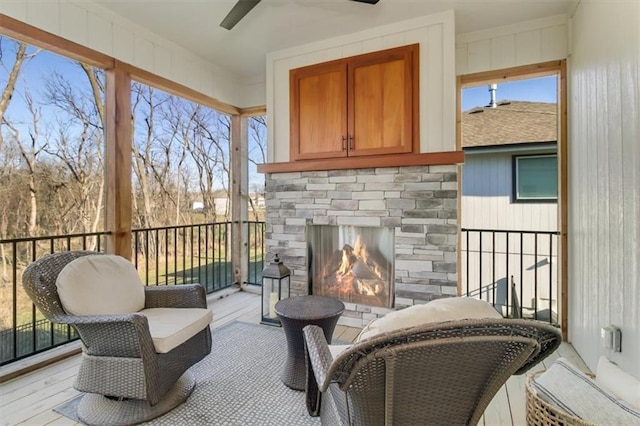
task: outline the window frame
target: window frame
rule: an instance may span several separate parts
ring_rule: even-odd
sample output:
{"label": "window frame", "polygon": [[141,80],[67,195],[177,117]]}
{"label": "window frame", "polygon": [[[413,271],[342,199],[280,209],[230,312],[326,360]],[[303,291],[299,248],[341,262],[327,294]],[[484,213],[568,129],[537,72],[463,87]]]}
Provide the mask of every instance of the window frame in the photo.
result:
{"label": "window frame", "polygon": [[548,197],[528,198],[522,197],[518,195],[518,160],[524,158],[530,159],[533,158],[543,158],[552,157],[556,158],[556,169],[557,167],[558,156],[557,152],[551,152],[547,153],[542,153],[519,155],[512,155],[512,203],[558,203],[559,189],[556,179],[556,193],[555,197]]}

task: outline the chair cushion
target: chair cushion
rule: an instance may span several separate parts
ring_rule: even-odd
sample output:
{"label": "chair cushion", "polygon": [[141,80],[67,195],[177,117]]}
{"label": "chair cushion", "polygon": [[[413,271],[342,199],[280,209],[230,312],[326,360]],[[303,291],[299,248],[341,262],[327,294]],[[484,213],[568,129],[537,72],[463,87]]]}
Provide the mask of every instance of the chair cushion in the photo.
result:
{"label": "chair cushion", "polygon": [[630,406],[619,401],[585,374],[564,358],[559,358],[547,371],[534,379],[531,384],[532,388],[541,399],[571,415],[590,423],[601,425],[625,425],[640,424],[640,412]]}
{"label": "chair cushion", "polygon": [[626,372],[602,355],[598,363],[596,373],[596,381],[599,385],[607,390],[619,399],[627,403],[636,409],[640,410],[640,381]]}
{"label": "chair cushion", "polygon": [[131,313],[136,312],[144,308],[145,300],[144,287],[133,264],[124,258],[116,255],[88,255],[76,259],[68,263],[62,270],[55,281],[59,297],[63,307],[66,312],[73,315],[102,315]]}
{"label": "chair cushion", "polygon": [[148,319],[150,333],[157,353],[167,353],[192,337],[209,325],[213,317],[211,310],[202,308],[149,308],[141,311]]}
{"label": "chair cushion", "polygon": [[416,305],[389,313],[382,317],[371,321],[360,333],[356,340],[358,342],[370,338],[379,334],[410,327],[430,323],[466,319],[495,318],[503,318],[492,305],[484,301],[476,299],[463,297],[452,297],[434,300],[426,304]]}

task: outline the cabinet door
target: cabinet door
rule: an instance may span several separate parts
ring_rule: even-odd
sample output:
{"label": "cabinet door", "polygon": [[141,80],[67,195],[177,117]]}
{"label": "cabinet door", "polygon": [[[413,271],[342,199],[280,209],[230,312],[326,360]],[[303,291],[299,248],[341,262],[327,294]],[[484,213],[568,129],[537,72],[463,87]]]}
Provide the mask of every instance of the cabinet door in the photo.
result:
{"label": "cabinet door", "polygon": [[290,94],[291,120],[290,151],[292,160],[342,157],[347,155],[347,140],[346,64],[342,62],[332,62],[293,70],[290,74]]}
{"label": "cabinet door", "polygon": [[414,93],[417,93],[417,74],[414,70],[414,63],[417,59],[417,45],[383,51],[356,58],[350,62],[348,71],[349,83],[348,125],[349,129],[349,155],[395,154],[412,152],[417,141],[417,134],[413,130],[414,115],[417,111],[417,94],[414,105]]}

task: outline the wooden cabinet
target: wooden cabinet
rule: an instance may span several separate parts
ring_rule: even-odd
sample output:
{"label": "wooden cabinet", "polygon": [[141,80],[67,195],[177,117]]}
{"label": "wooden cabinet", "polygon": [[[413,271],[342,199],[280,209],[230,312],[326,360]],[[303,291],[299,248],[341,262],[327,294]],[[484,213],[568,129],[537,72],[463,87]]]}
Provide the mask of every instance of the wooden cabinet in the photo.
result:
{"label": "wooden cabinet", "polygon": [[291,142],[290,148],[291,160],[298,160],[417,152],[418,142],[418,45],[411,45],[292,70],[290,74]]}

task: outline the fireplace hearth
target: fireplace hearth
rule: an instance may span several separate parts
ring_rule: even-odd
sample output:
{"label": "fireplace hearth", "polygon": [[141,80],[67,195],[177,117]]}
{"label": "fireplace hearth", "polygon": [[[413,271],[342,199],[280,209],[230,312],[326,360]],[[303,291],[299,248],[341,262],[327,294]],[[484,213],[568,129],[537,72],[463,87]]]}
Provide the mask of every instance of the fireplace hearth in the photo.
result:
{"label": "fireplace hearth", "polygon": [[393,306],[394,238],[394,229],[381,227],[335,226],[320,226],[308,226],[308,237],[310,290],[312,294],[334,297],[346,302],[389,308]]}

